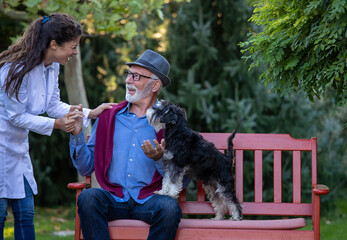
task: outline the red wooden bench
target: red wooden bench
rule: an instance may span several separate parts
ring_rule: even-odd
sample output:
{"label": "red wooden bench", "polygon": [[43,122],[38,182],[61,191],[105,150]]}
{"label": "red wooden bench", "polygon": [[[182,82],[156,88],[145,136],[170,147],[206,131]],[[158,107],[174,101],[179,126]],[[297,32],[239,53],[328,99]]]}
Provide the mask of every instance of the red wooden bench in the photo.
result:
{"label": "red wooden bench", "polygon": [[[208,219],[182,218],[177,234],[176,239],[182,240],[247,239],[290,239],[295,240],[320,239],[320,195],[329,193],[329,188],[323,185],[317,185],[317,138],[307,139],[295,139],[286,134],[246,134],[238,133],[234,139],[234,146],[236,159],[235,164],[236,194],[243,206],[244,220],[238,221],[223,220],[217,221]],[[112,239],[146,239],[149,231],[149,225],[143,222],[135,220],[116,220],[109,223],[109,228]],[[209,201],[205,201],[205,194],[201,182],[197,183],[197,200],[187,200],[187,193],[185,189],[181,194],[178,200],[183,213],[189,215],[209,215],[214,213]],[[227,149],[227,139],[230,133],[201,133],[206,140],[214,143],[217,148],[223,152]],[[86,183],[70,183],[67,187],[77,190],[76,199],[83,189],[90,186],[90,177],[86,177]],[[76,208],[75,231],[75,239],[83,239],[80,227],[79,217]],[[302,170],[302,164],[307,164],[311,170],[306,180]],[[284,165],[292,169],[290,179],[283,177]],[[244,179],[251,177],[254,181],[251,189],[247,189]],[[306,223],[307,218],[312,219],[312,226],[307,230],[300,230]],[[272,183],[265,183],[262,177],[270,173],[273,177]],[[282,200],[286,194],[290,194],[290,203]],[[268,197],[269,188],[271,193],[271,201],[264,201],[263,198]],[[308,200],[303,201],[303,191],[308,192]],[[264,164],[265,159],[269,159],[268,153],[272,162]],[[303,190],[306,185],[309,191]]]}

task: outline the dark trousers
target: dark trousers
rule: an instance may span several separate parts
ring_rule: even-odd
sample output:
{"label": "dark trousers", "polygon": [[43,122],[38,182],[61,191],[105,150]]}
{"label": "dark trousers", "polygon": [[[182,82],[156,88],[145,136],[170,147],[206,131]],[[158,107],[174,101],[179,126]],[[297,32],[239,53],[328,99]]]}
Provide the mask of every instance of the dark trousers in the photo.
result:
{"label": "dark trousers", "polygon": [[155,195],[149,199],[145,204],[138,204],[132,199],[125,203],[116,202],[112,195],[103,189],[92,188],[82,191],[82,192],[78,199],[78,211],[80,218],[81,226],[83,235],[86,240],[109,240],[108,221],[119,219],[132,219],[141,220],[151,225],[147,240],[174,240],[175,238],[177,229],[182,215],[181,210],[176,200],[168,196],[160,195]]}

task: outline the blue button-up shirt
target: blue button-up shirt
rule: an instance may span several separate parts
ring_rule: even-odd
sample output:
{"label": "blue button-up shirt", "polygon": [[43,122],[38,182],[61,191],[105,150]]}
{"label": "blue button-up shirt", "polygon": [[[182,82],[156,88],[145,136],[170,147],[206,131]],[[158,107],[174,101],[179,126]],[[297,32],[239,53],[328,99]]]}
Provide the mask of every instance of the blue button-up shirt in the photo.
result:
{"label": "blue button-up shirt", "polygon": [[[129,112],[129,104],[116,114],[113,153],[112,159],[108,171],[108,177],[110,182],[121,186],[124,194],[123,199],[113,195],[117,202],[126,202],[131,197],[139,203],[143,203],[148,200],[150,196],[144,199],[138,199],[139,191],[145,186],[150,184],[156,170],[163,175],[163,165],[161,161],[155,161],[147,157],[144,153],[141,147],[143,141],[148,140],[153,141],[156,137],[155,130],[149,123],[145,115],[139,118],[136,114]],[[94,171],[94,158],[95,138],[98,122],[98,118],[92,129],[91,136],[87,144],[85,144],[83,132],[76,136],[71,135],[70,142],[70,152],[73,163],[80,174],[84,176],[89,175]]]}

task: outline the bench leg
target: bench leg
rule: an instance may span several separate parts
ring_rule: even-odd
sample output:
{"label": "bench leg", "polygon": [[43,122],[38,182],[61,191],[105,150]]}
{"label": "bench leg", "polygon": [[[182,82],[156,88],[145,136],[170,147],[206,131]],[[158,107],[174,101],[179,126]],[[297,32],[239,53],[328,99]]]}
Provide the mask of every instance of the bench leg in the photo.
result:
{"label": "bench leg", "polygon": [[75,207],[76,205],[75,214],[75,235],[74,239],[76,240],[80,240],[82,236],[81,235],[81,231],[80,220],[78,212],[78,208],[77,201],[78,197],[80,194],[82,190],[81,189],[77,189],[76,194],[76,202]]}

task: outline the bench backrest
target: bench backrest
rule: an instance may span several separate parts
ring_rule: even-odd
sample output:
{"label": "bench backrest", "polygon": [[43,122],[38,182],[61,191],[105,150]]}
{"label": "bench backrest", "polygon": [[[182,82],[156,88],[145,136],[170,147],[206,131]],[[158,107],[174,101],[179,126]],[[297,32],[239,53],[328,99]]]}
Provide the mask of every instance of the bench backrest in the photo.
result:
{"label": "bench backrest", "polygon": [[[312,216],[313,211],[311,193],[311,186],[317,184],[317,143],[316,138],[308,139],[295,139],[287,134],[249,134],[237,133],[234,139],[235,159],[235,181],[236,195],[242,204],[244,215],[265,215]],[[201,182],[197,182],[197,197],[196,201],[187,201],[187,194],[186,190],[181,192],[179,200],[180,205],[184,214],[214,214],[213,210],[209,202],[205,200],[205,193]],[[227,148],[227,140],[230,135],[229,133],[200,133],[206,140],[213,143],[221,152],[225,152]],[[303,177],[302,168],[303,161],[307,164],[309,164],[310,173],[306,173],[306,180],[302,182]],[[264,183],[263,178],[264,174],[270,174],[274,175],[272,183]],[[272,192],[271,201],[264,201],[264,189],[265,185],[267,189],[266,193]],[[252,189],[245,185],[245,179],[250,177],[254,179]],[[290,202],[284,202],[282,196],[284,194],[292,194]],[[284,166],[291,169],[291,176],[282,176],[285,171]],[[264,164],[263,156],[271,156],[271,163]],[[309,194],[308,200],[302,201],[302,191]],[[304,191],[302,185],[309,186]],[[308,152],[303,160],[304,152]],[[250,168],[255,172],[249,171]],[[272,187],[271,191],[267,190]],[[247,164],[248,168],[244,168]]]}

